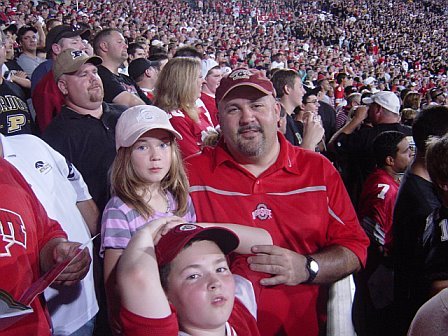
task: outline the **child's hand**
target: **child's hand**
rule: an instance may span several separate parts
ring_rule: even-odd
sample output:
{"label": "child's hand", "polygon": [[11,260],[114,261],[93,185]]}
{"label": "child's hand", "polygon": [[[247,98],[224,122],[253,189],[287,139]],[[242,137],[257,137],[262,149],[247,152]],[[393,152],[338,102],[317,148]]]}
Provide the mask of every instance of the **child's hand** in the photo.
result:
{"label": "child's hand", "polygon": [[178,225],[185,223],[185,219],[175,216],[168,217],[164,217],[156,219],[146,224],[145,229],[150,230],[155,246],[160,239],[162,235],[166,234],[169,230]]}

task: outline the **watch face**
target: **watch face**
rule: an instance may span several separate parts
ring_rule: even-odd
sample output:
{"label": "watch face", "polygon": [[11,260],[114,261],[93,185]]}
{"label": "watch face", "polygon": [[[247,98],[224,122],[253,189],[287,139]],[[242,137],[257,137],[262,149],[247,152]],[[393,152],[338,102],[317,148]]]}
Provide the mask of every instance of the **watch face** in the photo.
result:
{"label": "watch face", "polygon": [[312,260],[310,263],[310,269],[314,272],[318,272],[319,268],[319,267],[316,261]]}

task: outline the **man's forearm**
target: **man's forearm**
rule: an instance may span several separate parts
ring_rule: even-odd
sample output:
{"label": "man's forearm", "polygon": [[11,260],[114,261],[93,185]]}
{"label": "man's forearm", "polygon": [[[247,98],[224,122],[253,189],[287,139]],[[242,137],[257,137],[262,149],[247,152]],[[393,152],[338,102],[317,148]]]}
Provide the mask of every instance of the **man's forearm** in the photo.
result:
{"label": "man's forearm", "polygon": [[315,259],[319,266],[319,271],[317,276],[312,283],[323,284],[332,283],[352,273],[357,271],[361,268],[361,264],[357,256],[350,250],[342,246],[331,246],[315,254],[311,254],[311,257]]}
{"label": "man's forearm", "polygon": [[99,211],[95,203],[92,199],[84,201],[78,202],[77,201],[77,206],[85,221],[89,229],[92,236],[96,235],[98,233],[99,229]]}

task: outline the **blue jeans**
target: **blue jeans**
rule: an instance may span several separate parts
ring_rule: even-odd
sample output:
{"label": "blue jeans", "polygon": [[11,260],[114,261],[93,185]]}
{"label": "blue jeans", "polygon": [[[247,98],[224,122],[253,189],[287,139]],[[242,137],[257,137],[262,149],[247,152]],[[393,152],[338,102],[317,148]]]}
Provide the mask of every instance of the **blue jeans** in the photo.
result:
{"label": "blue jeans", "polygon": [[71,336],[92,336],[95,324],[95,317],[94,317],[90,320],[80,328],[70,335]]}

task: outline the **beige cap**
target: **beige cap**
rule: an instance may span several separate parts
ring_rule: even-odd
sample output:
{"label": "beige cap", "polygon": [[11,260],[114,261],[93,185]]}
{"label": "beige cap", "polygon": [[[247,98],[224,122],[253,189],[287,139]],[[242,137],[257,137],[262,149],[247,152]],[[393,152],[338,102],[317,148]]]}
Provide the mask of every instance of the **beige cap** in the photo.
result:
{"label": "beige cap", "polygon": [[56,82],[59,79],[61,75],[73,73],[79,70],[80,67],[86,63],[91,63],[96,66],[102,64],[102,59],[97,56],[89,56],[84,52],[79,50],[71,49],[66,49],[59,54],[54,62],[53,67],[53,71]]}
{"label": "beige cap", "polygon": [[157,129],[163,129],[172,133],[177,139],[181,140],[182,136],[174,129],[169,121],[170,116],[164,111],[157,107],[148,105],[138,105],[125,110],[121,115],[117,123],[115,131],[116,148],[117,150],[121,147],[130,147],[138,140],[141,135],[150,130]]}

